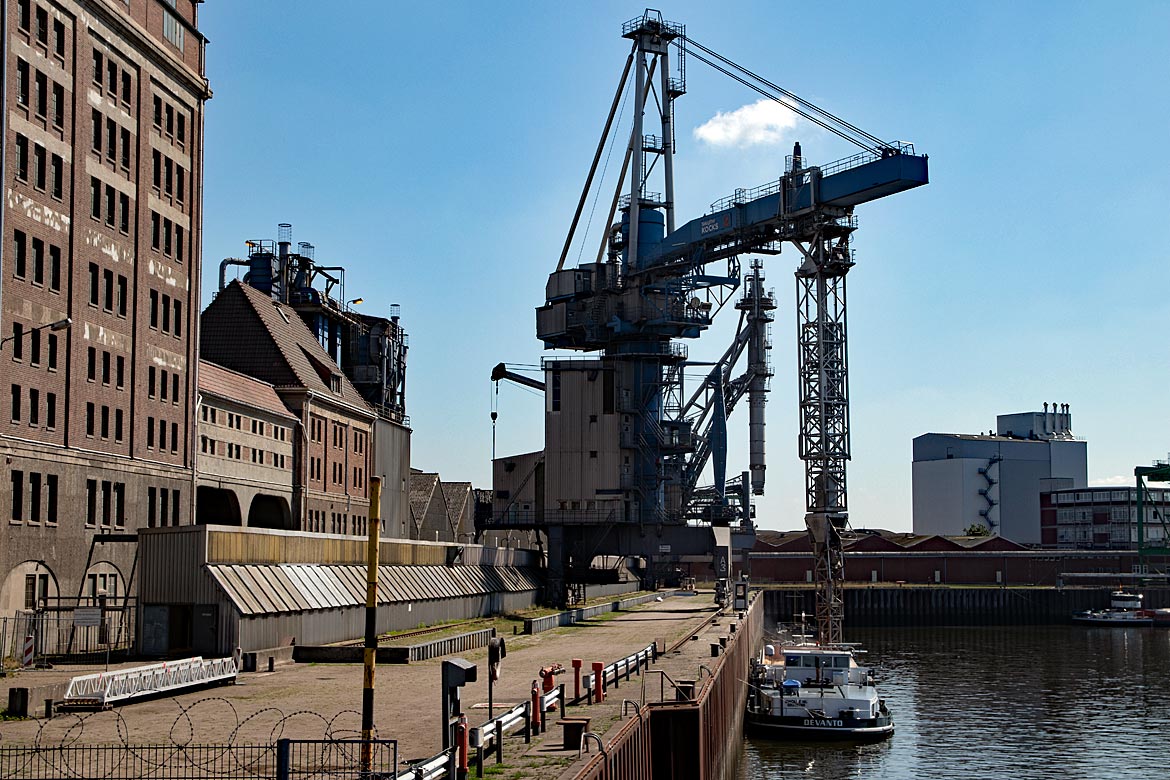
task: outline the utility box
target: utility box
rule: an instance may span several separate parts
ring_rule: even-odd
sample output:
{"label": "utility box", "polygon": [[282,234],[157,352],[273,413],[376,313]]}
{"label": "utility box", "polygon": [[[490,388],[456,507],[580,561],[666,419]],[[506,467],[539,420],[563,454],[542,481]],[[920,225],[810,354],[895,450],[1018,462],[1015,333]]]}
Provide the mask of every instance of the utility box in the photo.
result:
{"label": "utility box", "polygon": [[746,579],[742,579],[734,584],[733,610],[742,611],[748,609],[749,593],[749,583]]}

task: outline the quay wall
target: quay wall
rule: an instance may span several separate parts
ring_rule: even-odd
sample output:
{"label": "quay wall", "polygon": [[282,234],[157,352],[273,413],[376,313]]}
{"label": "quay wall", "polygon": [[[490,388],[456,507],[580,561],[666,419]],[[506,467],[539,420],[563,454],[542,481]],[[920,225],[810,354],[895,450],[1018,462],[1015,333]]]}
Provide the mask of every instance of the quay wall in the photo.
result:
{"label": "quay wall", "polygon": [[[711,626],[720,632],[719,640],[724,649],[702,667],[710,673],[699,680],[671,680],[674,698],[666,701],[650,701],[643,707],[634,706],[632,714],[598,756],[586,764],[573,780],[731,780],[735,779],[747,690],[744,681],[749,661],[761,644],[764,622],[764,599],[756,594],[745,613],[728,611],[716,617]],[[677,691],[678,684],[695,687],[693,696]],[[666,651],[666,655],[680,651],[680,646],[688,644],[686,639]]]}
{"label": "quay wall", "polygon": [[[1108,608],[1111,588],[991,587],[961,587],[894,586],[846,588],[844,592],[846,625],[870,627],[964,625],[1029,625],[1068,623],[1074,611]],[[809,626],[813,626],[815,611],[815,592],[810,588],[771,588],[764,591],[764,608],[768,624],[799,623],[802,611]],[[1146,608],[1170,607],[1170,588],[1142,588]]]}

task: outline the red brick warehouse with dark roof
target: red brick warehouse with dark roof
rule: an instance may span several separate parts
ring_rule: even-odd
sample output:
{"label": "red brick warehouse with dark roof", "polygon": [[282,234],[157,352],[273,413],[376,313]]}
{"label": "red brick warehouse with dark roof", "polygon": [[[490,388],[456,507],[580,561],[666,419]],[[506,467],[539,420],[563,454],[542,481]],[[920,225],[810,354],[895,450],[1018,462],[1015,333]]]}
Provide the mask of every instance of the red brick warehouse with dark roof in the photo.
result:
{"label": "red brick warehouse with dark roof", "polygon": [[[376,414],[346,377],[294,309],[249,286],[234,281],[222,290],[201,316],[201,354],[204,359],[273,386],[281,401],[299,423],[293,468],[290,529],[345,534],[365,534],[368,515],[368,481],[371,471],[371,439]],[[205,522],[219,522],[215,517],[200,518]]]}

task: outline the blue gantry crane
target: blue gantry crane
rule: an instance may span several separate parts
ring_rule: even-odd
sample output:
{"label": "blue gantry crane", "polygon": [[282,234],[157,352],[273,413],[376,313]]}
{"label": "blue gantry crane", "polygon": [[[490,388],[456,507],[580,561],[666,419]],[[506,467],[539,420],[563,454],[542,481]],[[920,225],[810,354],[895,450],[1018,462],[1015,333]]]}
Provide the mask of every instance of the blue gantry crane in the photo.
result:
{"label": "blue gantry crane", "polygon": [[[785,244],[798,251],[797,305],[800,417],[799,453],[806,465],[806,523],[816,551],[818,631],[823,642],[841,641],[842,535],[847,528],[845,463],[850,458],[844,277],[855,262],[850,246],[855,206],[928,183],[927,158],[907,144],[884,142],[740,66],[687,36],[685,28],[649,10],[622,26],[632,45],[559,261],[546,286],[546,303],[537,309],[537,334],[546,348],[596,354],[585,357],[552,356],[544,359],[545,449],[522,460],[497,462],[493,509],[480,528],[539,528],[547,537],[553,590],[562,593],[596,555],[635,556],[645,561],[644,578],[652,585],[678,556],[713,551],[716,578],[730,575],[730,548],[749,547],[754,536],[750,496],[765,492],[764,408],[771,375],[769,330],[776,304],[757,257],[743,273],[741,255],[778,255]],[[674,100],[686,93],[686,59],[697,59],[860,147],[857,154],[822,167],[806,161],[797,143],[779,179],[715,202],[709,212],[677,226],[674,193]],[[593,261],[564,267],[632,73],[633,125],[603,238]],[[732,343],[717,361],[691,362],[681,339],[696,339],[732,300],[741,317]],[[749,469],[728,481],[726,418],[746,395],[749,409]],[[688,392],[685,368],[707,368],[703,378]],[[712,486],[698,485],[708,463],[714,475]],[[657,132],[646,133],[647,116]]]}

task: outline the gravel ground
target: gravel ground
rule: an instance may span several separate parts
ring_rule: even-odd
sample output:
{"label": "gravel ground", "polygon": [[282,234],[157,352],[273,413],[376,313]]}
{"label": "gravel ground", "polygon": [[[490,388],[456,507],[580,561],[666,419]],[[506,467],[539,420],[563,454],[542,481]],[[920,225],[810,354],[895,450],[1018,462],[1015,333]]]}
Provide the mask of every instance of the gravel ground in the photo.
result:
{"label": "gravel ground", "polygon": [[[63,743],[264,742],[283,737],[295,739],[352,738],[359,736],[362,689],[362,665],[288,664],[274,671],[241,675],[236,684],[137,703],[93,714],[63,714],[53,719],[0,722],[0,742],[51,745]],[[558,661],[570,671],[559,679],[573,695],[572,658],[581,658],[587,671],[594,660],[609,663],[658,641],[660,648],[676,642],[715,612],[709,592],[692,597],[670,597],[630,611],[531,636],[507,636],[507,655],[493,693],[497,709],[525,700],[540,668]],[[380,737],[398,740],[400,758],[406,760],[430,757],[441,749],[440,659],[408,665],[378,666],[376,676],[375,723]],[[545,738],[525,747],[520,737],[506,741],[505,763],[510,763],[507,752],[522,749],[539,766],[547,758],[546,775],[560,774],[549,770],[566,766],[577,751],[559,751],[560,729],[551,729]],[[464,688],[462,702],[472,727],[488,720],[486,649],[463,653],[464,658],[479,665],[479,681]],[[6,696],[7,687],[50,683],[76,673],[49,670],[0,679],[0,694]],[[620,718],[620,701],[581,710],[595,717],[591,730],[602,734]]]}

